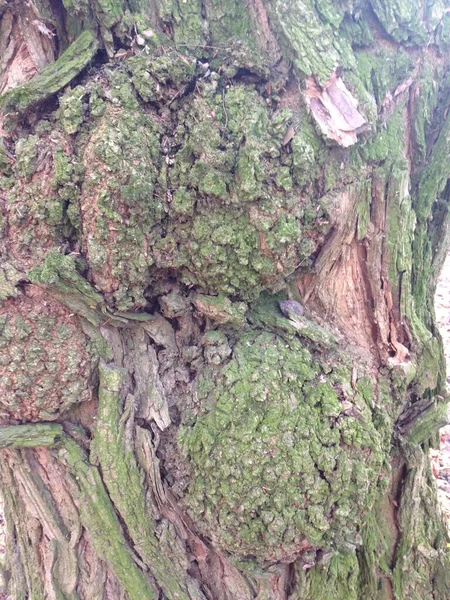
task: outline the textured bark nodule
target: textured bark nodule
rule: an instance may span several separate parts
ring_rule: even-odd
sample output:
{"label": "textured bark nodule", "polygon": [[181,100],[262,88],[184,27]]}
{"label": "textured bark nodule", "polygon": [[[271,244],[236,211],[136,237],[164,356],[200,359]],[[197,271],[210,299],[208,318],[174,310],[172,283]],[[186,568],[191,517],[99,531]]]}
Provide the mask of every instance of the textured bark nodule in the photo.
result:
{"label": "textured bark nodule", "polygon": [[441,340],[434,321],[433,292],[447,246],[449,179],[450,16],[439,0],[422,7],[400,0],[341,2],[330,0],[42,0],[33,3],[0,0],[0,477],[5,506],[7,545],[0,593],[15,600],[157,600],[407,600],[450,598],[448,538],[439,510],[428,455],[446,411],[445,369]]}

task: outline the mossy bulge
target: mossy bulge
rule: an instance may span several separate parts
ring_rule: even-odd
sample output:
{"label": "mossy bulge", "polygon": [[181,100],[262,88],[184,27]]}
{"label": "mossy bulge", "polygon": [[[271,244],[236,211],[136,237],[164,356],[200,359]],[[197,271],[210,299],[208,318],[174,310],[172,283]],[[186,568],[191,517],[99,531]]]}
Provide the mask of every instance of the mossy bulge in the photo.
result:
{"label": "mossy bulge", "polygon": [[362,395],[345,384],[352,376],[345,368],[323,370],[297,338],[286,339],[270,333],[252,332],[244,335],[235,347],[232,359],[217,378],[217,385],[211,393],[215,406],[209,414],[199,417],[192,429],[185,428],[181,436],[192,463],[192,480],[186,501],[193,516],[215,535],[219,544],[235,556],[255,558],[259,561],[289,561],[300,551],[308,548],[341,549],[358,544],[360,527],[376,496],[378,483],[386,474],[385,465],[389,450],[372,420],[372,413]]}

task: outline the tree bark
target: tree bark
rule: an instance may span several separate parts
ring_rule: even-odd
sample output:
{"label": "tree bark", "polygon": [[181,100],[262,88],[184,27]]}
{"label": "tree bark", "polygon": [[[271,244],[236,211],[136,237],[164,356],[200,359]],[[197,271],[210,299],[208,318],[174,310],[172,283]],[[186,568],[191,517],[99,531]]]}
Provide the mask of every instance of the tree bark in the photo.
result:
{"label": "tree bark", "polygon": [[436,280],[448,246],[450,120],[449,13],[440,0],[421,6],[396,0],[341,2],[330,0],[42,0],[30,2],[0,0],[0,254],[0,469],[7,542],[0,596],[17,600],[154,600],[449,599],[450,593],[449,539],[440,513],[428,456],[446,414],[445,361],[432,307]]}

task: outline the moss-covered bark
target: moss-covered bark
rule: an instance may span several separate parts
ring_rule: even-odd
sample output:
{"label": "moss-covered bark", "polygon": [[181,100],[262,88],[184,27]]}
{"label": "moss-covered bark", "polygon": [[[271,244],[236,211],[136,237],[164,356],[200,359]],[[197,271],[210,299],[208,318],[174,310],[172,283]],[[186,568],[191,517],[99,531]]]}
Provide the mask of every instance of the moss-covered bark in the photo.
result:
{"label": "moss-covered bark", "polygon": [[447,11],[439,1],[422,7],[395,0],[365,2],[229,0],[39,0],[28,7],[0,2],[0,115],[0,350],[0,469],[8,534],[1,591],[17,599],[136,600],[143,598],[234,600],[413,600],[450,598],[448,537],[441,520],[427,454],[446,411],[445,366],[431,302],[436,278],[448,245],[449,44]]}

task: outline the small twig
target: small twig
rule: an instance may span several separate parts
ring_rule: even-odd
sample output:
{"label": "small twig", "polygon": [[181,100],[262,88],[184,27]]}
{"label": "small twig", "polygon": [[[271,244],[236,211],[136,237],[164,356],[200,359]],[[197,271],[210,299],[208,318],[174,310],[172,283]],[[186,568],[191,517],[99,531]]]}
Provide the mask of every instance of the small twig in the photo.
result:
{"label": "small twig", "polygon": [[230,51],[231,49],[230,47],[216,46],[197,44],[175,44],[176,48],[180,47],[197,48],[202,48],[218,50],[223,50]]}
{"label": "small twig", "polygon": [[187,90],[187,84],[186,86],[178,91],[175,95],[166,105],[166,106],[170,106],[174,100]]}
{"label": "small twig", "polygon": [[228,116],[227,111],[225,105],[225,92],[222,88],[222,94],[223,108],[225,115],[225,127],[227,127],[228,123]]}

